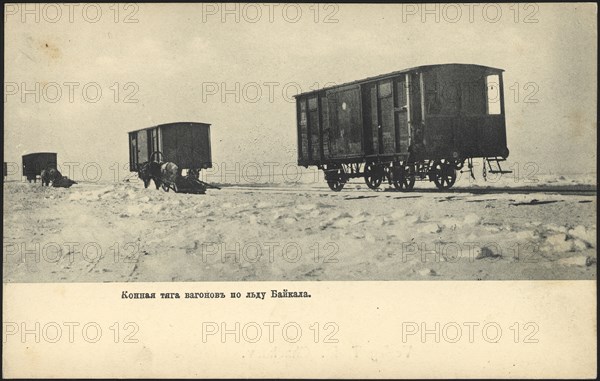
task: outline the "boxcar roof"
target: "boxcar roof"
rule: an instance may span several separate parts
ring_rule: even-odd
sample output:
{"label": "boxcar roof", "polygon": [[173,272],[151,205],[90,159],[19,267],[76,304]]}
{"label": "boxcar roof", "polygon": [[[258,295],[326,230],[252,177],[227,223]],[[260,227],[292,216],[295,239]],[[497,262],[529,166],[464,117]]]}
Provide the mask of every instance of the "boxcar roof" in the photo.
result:
{"label": "boxcar roof", "polygon": [[58,153],[52,152],[37,152],[35,153],[31,153],[23,155],[22,156],[22,157],[35,155],[46,154],[50,154],[55,155]]}
{"label": "boxcar roof", "polygon": [[136,132],[144,130],[152,129],[158,127],[165,127],[181,125],[200,125],[211,126],[211,124],[210,123],[196,122],[174,122],[172,123],[168,123],[156,125],[148,127],[130,131],[128,133]]}
{"label": "boxcar roof", "polygon": [[408,72],[426,69],[435,67],[448,66],[452,66],[475,67],[487,69],[492,72],[501,72],[505,71],[502,69],[486,66],[474,64],[468,64],[451,63],[447,64],[440,64],[424,65],[401,70],[392,72],[385,74],[365,78],[349,82],[327,87],[320,89],[310,91],[295,95],[294,97],[304,96],[320,92],[320,91],[327,90],[360,83],[379,80],[384,79]]}

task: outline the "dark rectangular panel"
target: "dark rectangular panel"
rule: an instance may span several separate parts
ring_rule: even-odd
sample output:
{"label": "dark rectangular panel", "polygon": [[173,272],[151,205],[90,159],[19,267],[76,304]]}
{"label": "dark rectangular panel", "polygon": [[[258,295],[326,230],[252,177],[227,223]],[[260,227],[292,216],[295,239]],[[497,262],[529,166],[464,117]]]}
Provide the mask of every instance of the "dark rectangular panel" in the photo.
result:
{"label": "dark rectangular panel", "polygon": [[167,128],[175,130],[177,138],[177,154],[175,159],[165,158],[166,160],[173,161],[181,168],[189,168],[195,162],[194,151],[194,146],[199,143],[193,140],[193,127],[187,123],[174,126]]}
{"label": "dark rectangular panel", "polygon": [[142,163],[150,160],[150,156],[151,152],[149,152],[148,147],[148,130],[141,130],[137,132],[137,146],[138,162]]}
{"label": "dark rectangular panel", "polygon": [[368,89],[368,97],[366,101],[368,104],[369,109],[368,110],[368,137],[370,138],[365,145],[365,152],[368,154],[375,154],[379,153],[380,142],[379,135],[379,119],[378,115],[377,94],[377,86],[374,84],[372,84],[367,87]]}
{"label": "dark rectangular panel", "polygon": [[191,129],[192,133],[192,141],[193,143],[190,155],[184,163],[183,168],[207,168],[211,163],[211,158],[210,135],[209,126],[201,125],[193,125]]}
{"label": "dark rectangular panel", "polygon": [[395,153],[395,136],[394,113],[394,109],[392,89],[392,81],[387,81],[379,84],[379,89],[380,121],[379,127],[380,125],[383,153],[386,154],[391,154]]}
{"label": "dark rectangular panel", "polygon": [[330,123],[332,123],[334,146],[334,157],[340,157],[359,156],[363,154],[362,145],[362,124],[360,98],[360,88],[357,86],[353,86],[334,90],[336,91],[326,93],[329,101]]}
{"label": "dark rectangular panel", "polygon": [[177,156],[178,140],[177,132],[178,132],[176,128],[168,127],[161,127],[162,146],[162,150],[163,158],[160,160],[172,161],[176,160]]}
{"label": "dark rectangular panel", "polygon": [[426,150],[432,159],[452,157],[452,152],[454,148],[454,128],[455,118],[451,116],[428,116],[424,140],[426,144]]}
{"label": "dark rectangular panel", "polygon": [[484,76],[478,77],[477,76],[472,78],[466,78],[465,82],[461,83],[461,113],[468,115],[485,115],[487,111],[487,101],[486,82]]}
{"label": "dark rectangular panel", "polygon": [[297,100],[299,116],[298,124],[299,134],[299,159],[302,161],[309,161],[308,150],[308,127],[307,125],[308,121],[308,117],[306,107],[306,98],[298,98]]}
{"label": "dark rectangular panel", "polygon": [[396,114],[397,135],[396,139],[398,143],[398,153],[407,153],[409,146],[409,134],[407,93],[406,82],[403,80],[398,80],[395,84],[395,94],[394,98],[396,102],[395,106],[397,111]]}
{"label": "dark rectangular panel", "polygon": [[322,128],[322,134],[323,156],[324,158],[328,158],[330,155],[330,148],[329,137],[330,133],[329,114],[328,110],[329,110],[328,102],[326,97],[322,96],[320,99],[320,108]]}
{"label": "dark rectangular panel", "polygon": [[129,133],[129,163],[130,171],[137,171],[138,169],[138,165],[139,165],[137,157],[137,135],[134,131],[134,133]]}
{"label": "dark rectangular panel", "polygon": [[375,83],[370,83],[362,86],[362,101],[363,103],[362,108],[364,132],[364,146],[365,154],[368,155],[375,154],[378,150],[379,142],[377,125],[378,127],[377,102],[377,89]]}
{"label": "dark rectangular panel", "polygon": [[311,160],[320,160],[320,150],[319,127],[318,102],[317,96],[312,97],[308,98],[308,123],[310,134],[310,144]]}

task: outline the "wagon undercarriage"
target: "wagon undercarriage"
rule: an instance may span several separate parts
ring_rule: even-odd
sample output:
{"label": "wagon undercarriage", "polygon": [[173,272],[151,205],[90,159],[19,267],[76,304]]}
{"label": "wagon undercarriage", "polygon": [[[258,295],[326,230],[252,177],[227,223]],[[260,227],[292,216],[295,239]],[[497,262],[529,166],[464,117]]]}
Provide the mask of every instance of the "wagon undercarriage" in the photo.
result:
{"label": "wagon undercarriage", "polygon": [[[397,190],[402,191],[412,191],[416,181],[432,181],[439,190],[448,190],[456,183],[457,171],[468,172],[473,178],[473,158],[463,160],[439,159],[438,160],[404,161],[397,160],[392,161],[341,163],[331,163],[324,165],[319,165],[318,168],[323,170],[326,182],[332,191],[341,191],[349,180],[355,178],[363,178],[367,186],[374,190],[379,188],[382,183],[386,182]],[[495,157],[493,158],[484,158],[483,175],[485,179],[486,173],[511,173],[502,169],[499,163],[505,159]],[[463,170],[466,161],[468,167]]]}
{"label": "wagon undercarriage", "polygon": [[444,160],[426,160],[428,161],[414,162],[399,161],[356,163],[344,164],[334,163],[322,166],[329,188],[335,191],[341,191],[346,183],[353,178],[364,178],[365,184],[371,189],[378,189],[383,182],[387,182],[398,190],[403,191],[411,191],[414,187],[416,181],[433,181],[438,189],[448,189],[454,185],[456,178],[457,163]]}

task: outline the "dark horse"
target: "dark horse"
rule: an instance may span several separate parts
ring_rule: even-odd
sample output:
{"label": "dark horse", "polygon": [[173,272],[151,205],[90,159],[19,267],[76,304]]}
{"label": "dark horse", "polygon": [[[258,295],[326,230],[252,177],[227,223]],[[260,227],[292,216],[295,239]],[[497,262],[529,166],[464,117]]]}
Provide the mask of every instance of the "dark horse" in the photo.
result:
{"label": "dark horse", "polygon": [[41,178],[42,186],[48,186],[52,181],[53,185],[55,181],[62,178],[62,174],[57,169],[53,168],[47,168],[41,171]]}
{"label": "dark horse", "polygon": [[161,164],[153,161],[151,162],[145,162],[141,164],[138,172],[139,178],[143,180],[146,189],[150,184],[151,180],[153,180],[156,186],[156,189],[159,189],[162,183],[161,178]]}
{"label": "dark horse", "polygon": [[66,176],[63,176],[57,169],[53,168],[47,168],[42,170],[41,174],[42,186],[49,186],[51,181],[53,187],[59,187],[68,188],[77,183]]}

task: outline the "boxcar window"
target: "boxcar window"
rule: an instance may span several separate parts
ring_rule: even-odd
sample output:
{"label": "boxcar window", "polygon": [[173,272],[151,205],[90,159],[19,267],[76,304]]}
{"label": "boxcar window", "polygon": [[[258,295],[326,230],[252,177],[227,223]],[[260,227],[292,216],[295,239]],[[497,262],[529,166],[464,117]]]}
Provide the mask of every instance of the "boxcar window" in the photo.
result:
{"label": "boxcar window", "polygon": [[318,109],[317,108],[317,98],[315,97],[313,97],[308,99],[308,107],[310,111]]}
{"label": "boxcar window", "polygon": [[487,108],[488,115],[498,115],[501,113],[501,109],[500,86],[500,80],[498,75],[490,75],[486,77]]}
{"label": "boxcar window", "polygon": [[392,91],[391,82],[385,82],[379,84],[379,96],[380,98],[384,98],[392,95]]}

